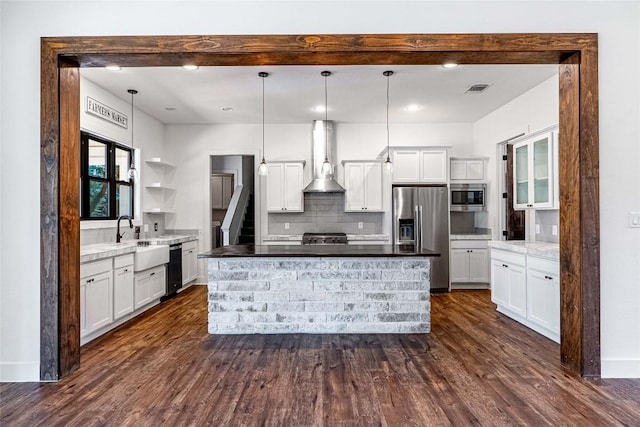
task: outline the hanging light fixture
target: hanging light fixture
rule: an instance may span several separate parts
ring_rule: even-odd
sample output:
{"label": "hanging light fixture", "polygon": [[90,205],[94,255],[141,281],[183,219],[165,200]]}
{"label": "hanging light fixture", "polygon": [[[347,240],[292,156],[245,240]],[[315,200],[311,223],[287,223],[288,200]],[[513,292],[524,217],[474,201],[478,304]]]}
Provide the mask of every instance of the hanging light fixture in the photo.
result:
{"label": "hanging light fixture", "polygon": [[383,74],[387,79],[386,94],[386,123],[387,145],[387,157],[384,163],[384,169],[386,173],[391,174],[393,170],[393,165],[390,158],[390,145],[389,122],[389,80],[390,76],[395,72],[391,71],[384,71]]}
{"label": "hanging light fixture", "polygon": [[333,173],[333,168],[331,164],[328,159],[328,109],[327,86],[327,77],[333,74],[329,71],[322,71],[321,74],[324,78],[325,105],[325,119],[324,124],[325,146],[325,158],[323,163],[321,167],[321,174],[327,177],[331,176]]}
{"label": "hanging light fixture", "polygon": [[131,94],[131,151],[130,158],[131,160],[128,172],[128,176],[129,180],[138,181],[138,173],[135,167],[134,146],[134,95],[138,93],[138,91],[134,89],[128,89],[127,92]]}
{"label": "hanging light fixture", "polygon": [[259,72],[258,76],[262,78],[262,155],[262,159],[259,165],[258,170],[258,175],[264,176],[268,174],[268,167],[264,156],[265,150],[265,96],[264,85],[265,79],[269,74],[266,72]]}

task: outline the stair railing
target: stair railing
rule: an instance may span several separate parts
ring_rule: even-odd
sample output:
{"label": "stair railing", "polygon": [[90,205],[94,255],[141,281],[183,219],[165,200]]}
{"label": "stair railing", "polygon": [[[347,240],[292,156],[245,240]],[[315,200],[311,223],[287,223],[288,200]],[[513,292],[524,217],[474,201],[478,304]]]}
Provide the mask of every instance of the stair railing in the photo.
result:
{"label": "stair railing", "polygon": [[223,237],[222,246],[235,245],[238,243],[240,233],[244,217],[250,194],[248,188],[242,185],[237,185],[234,189],[228,208],[221,226]]}

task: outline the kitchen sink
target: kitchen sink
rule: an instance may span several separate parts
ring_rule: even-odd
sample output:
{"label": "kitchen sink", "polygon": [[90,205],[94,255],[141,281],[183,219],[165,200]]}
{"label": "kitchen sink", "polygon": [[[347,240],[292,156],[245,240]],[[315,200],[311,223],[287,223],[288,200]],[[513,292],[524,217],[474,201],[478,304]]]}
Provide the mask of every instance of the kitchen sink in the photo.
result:
{"label": "kitchen sink", "polygon": [[134,255],[134,271],[140,271],[155,267],[169,262],[169,245],[152,245],[144,247],[138,246]]}

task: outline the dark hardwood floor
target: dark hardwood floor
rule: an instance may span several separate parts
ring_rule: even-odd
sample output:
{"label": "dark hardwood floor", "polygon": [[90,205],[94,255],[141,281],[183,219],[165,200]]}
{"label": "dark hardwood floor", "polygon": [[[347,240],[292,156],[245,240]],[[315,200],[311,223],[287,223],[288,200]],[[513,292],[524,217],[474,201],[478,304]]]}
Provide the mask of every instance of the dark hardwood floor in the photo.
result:
{"label": "dark hardwood floor", "polygon": [[58,383],[0,384],[0,426],[196,426],[203,425],[336,426],[553,425],[600,426],[617,425],[640,425],[640,380],[584,380],[568,375],[559,367],[559,346],[496,312],[487,291],[464,291],[432,295],[432,332],[428,335],[306,335],[208,336],[206,287],[195,286],[133,321],[83,347],[80,370]]}

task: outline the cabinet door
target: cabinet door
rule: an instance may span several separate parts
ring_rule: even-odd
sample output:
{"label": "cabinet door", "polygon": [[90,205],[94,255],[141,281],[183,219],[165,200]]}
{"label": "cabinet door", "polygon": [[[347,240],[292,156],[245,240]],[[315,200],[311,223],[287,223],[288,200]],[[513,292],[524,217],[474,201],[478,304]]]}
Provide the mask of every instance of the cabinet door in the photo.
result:
{"label": "cabinet door", "polygon": [[154,269],[149,273],[150,279],[149,287],[150,289],[150,299],[153,300],[160,298],[166,294],[166,272],[165,267],[159,267]]}
{"label": "cabinet door", "polygon": [[480,282],[487,283],[489,280],[489,253],[488,249],[469,249],[469,282]]}
{"label": "cabinet door", "polygon": [[467,180],[467,161],[463,160],[450,160],[450,180]]}
{"label": "cabinet door", "polygon": [[365,163],[345,163],[345,211],[362,211],[365,207]]}
{"label": "cabinet door", "polygon": [[419,183],[420,177],[419,150],[393,150],[393,183]]}
{"label": "cabinet door", "polygon": [[530,321],[555,333],[559,334],[559,315],[560,311],[559,296],[559,281],[557,276],[544,272],[529,269],[527,273],[527,317]]}
{"label": "cabinet door", "polygon": [[382,177],[382,163],[364,163],[364,190],[365,208],[369,211],[382,211],[383,207],[382,192],[383,192]]}
{"label": "cabinet door", "polygon": [[134,308],[134,287],[133,266],[127,266],[115,270],[114,275],[113,292],[114,296],[113,301],[113,313],[114,321],[132,312]]}
{"label": "cabinet door", "polygon": [[526,305],[527,301],[526,298],[527,294],[526,273],[523,267],[512,265],[508,265],[509,287],[509,295],[508,306],[512,311],[526,318]]}
{"label": "cabinet door", "polygon": [[446,166],[447,162],[446,150],[422,150],[420,153],[420,182],[437,183],[447,183],[447,170]]}
{"label": "cabinet door", "polygon": [[112,271],[96,275],[86,280],[92,280],[86,286],[86,313],[87,330],[91,332],[111,323],[113,320],[112,297]]}
{"label": "cabinet door", "polygon": [[286,211],[301,212],[303,211],[303,165],[299,163],[284,163],[284,178],[283,201],[283,206]]}
{"label": "cabinet door", "polygon": [[283,200],[284,180],[285,176],[284,171],[284,164],[277,164],[269,164],[268,169],[268,174],[266,177],[266,187],[267,195],[266,193],[267,211],[270,212],[280,212],[284,209]]}
{"label": "cabinet door", "polygon": [[491,259],[491,299],[495,304],[508,307],[509,293],[509,274],[508,265],[496,259]]}
{"label": "cabinet door", "polygon": [[466,163],[466,179],[471,180],[484,180],[484,161],[480,160],[467,160]]}
{"label": "cabinet door", "polygon": [[198,274],[197,265],[197,250],[195,249],[190,249],[189,252],[189,257],[188,261],[190,274],[189,282],[191,282],[197,279]]}
{"label": "cabinet door", "polygon": [[210,180],[210,186],[211,208],[214,209],[223,209],[223,205],[222,184],[223,180],[222,176],[212,176]]}
{"label": "cabinet door", "polygon": [[450,274],[451,282],[469,282],[469,256],[468,249],[451,249],[451,270]]}
{"label": "cabinet door", "polygon": [[150,283],[151,279],[147,271],[143,273],[139,273],[134,276],[134,304],[135,310],[145,305],[150,302]]}
{"label": "cabinet door", "polygon": [[182,280],[182,284],[183,286],[187,284],[189,282],[191,274],[189,270],[190,268],[189,255],[189,251],[185,249],[183,249],[181,255]]}
{"label": "cabinet door", "polygon": [[552,196],[553,186],[552,155],[552,145],[551,134],[547,133],[539,137],[535,138],[531,144],[532,147],[530,156],[532,154],[531,167],[532,175],[530,178],[530,189],[533,193],[533,201],[528,201],[535,207],[541,208],[544,207],[551,207],[553,200]]}
{"label": "cabinet door", "polygon": [[529,203],[529,146],[527,141],[522,142],[514,145],[514,180],[513,184],[514,188],[514,209],[524,209],[528,207]]}
{"label": "cabinet door", "polygon": [[83,337],[88,333],[86,317],[86,282],[83,278],[80,285],[80,336]]}

